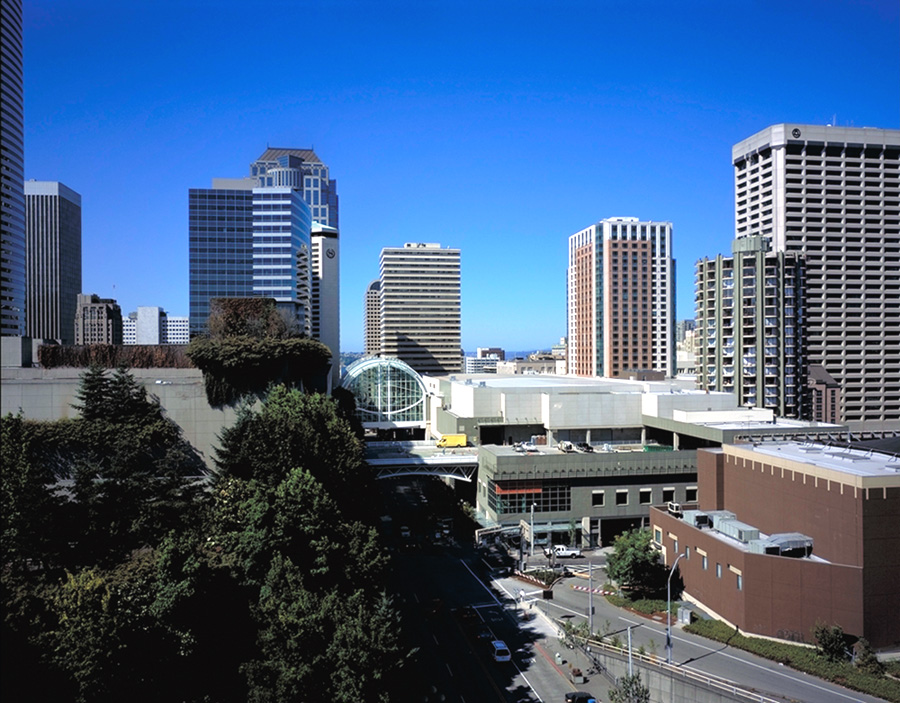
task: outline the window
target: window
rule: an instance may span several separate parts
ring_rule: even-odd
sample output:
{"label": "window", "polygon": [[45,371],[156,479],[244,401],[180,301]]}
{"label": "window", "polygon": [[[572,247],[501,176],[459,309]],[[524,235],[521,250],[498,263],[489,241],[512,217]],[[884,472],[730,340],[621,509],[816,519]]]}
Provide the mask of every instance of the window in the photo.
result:
{"label": "window", "polygon": [[650,505],[652,498],[652,488],[641,488],[639,495],[639,504],[644,505]]}
{"label": "window", "polygon": [[654,526],[653,531],[653,538],[654,542],[658,545],[662,545],[662,529],[658,527]]}
{"label": "window", "polygon": [[674,550],[676,557],[679,553],[680,555],[679,546],[679,542],[676,538],[674,541]]}
{"label": "window", "polygon": [[722,574],[722,567],[720,563],[716,563],[716,576],[717,578],[721,578]]}
{"label": "window", "polygon": [[701,565],[703,570],[707,570],[708,566],[708,560],[706,555],[702,555],[702,561]]}
{"label": "window", "polygon": [[685,559],[688,560],[690,559],[690,547],[686,545],[684,555],[685,553]]}
{"label": "window", "polygon": [[616,506],[624,506],[628,505],[628,489],[617,489],[616,494]]}
{"label": "window", "polygon": [[592,507],[601,507],[605,505],[605,492],[602,490],[593,490],[592,493]]}
{"label": "window", "polygon": [[736,578],[736,583],[737,589],[738,591],[742,591],[742,575],[737,573]]}
{"label": "window", "polygon": [[675,502],[675,487],[664,487],[663,490],[663,503]]}
{"label": "window", "polygon": [[685,502],[689,503],[693,503],[697,501],[697,486],[689,486],[685,488]]}

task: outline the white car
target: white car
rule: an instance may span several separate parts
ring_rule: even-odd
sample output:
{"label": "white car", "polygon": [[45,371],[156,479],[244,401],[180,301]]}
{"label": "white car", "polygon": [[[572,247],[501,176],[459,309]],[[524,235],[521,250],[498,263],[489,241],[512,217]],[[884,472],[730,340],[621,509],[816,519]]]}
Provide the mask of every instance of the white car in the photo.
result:
{"label": "white car", "polygon": [[496,640],[491,642],[493,657],[496,662],[506,662],[511,661],[511,653],[504,641]]}

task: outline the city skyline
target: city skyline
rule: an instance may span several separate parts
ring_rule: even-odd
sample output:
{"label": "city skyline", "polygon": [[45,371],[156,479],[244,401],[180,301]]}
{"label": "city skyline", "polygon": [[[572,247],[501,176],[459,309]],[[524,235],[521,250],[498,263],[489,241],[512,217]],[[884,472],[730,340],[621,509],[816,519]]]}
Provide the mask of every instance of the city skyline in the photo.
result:
{"label": "city skyline", "polygon": [[155,304],[175,315],[188,314],[188,188],[208,185],[212,176],[243,173],[249,158],[273,144],[315,148],[341,186],[341,348],[362,351],[364,290],[377,274],[378,251],[408,241],[439,241],[462,252],[462,347],[497,346],[513,349],[548,347],[566,332],[566,238],[588,223],[621,216],[672,222],[677,275],[677,319],[693,318],[693,264],[699,259],[729,253],[734,234],[732,147],[749,135],[781,122],[897,128],[900,97],[900,12],[894,2],[778,5],[767,1],[733,8],[708,3],[623,5],[570,2],[549,12],[539,3],[440,6],[417,3],[325,3],[312,7],[277,5],[278,26],[314,27],[330,39],[320,61],[275,40],[265,43],[263,62],[251,61],[234,47],[254,47],[269,30],[271,12],[246,13],[243,3],[217,2],[214,14],[202,3],[127,4],[36,0],[25,3],[25,178],[62,181],[83,195],[84,291],[117,299],[124,311]]}

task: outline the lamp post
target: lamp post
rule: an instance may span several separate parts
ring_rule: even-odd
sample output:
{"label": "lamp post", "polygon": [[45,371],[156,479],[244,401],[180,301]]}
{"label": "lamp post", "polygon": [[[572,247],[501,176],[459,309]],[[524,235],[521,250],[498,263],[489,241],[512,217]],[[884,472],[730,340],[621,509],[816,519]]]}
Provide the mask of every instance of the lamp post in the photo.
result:
{"label": "lamp post", "polygon": [[669,574],[667,582],[667,638],[666,642],[667,658],[667,663],[671,665],[672,659],[671,623],[671,579],[678,562],[686,553],[681,553],[676,557]]}
{"label": "lamp post", "polygon": [[535,538],[534,529],[534,513],[535,505],[534,501],[531,505],[531,517],[530,534],[531,538],[530,543],[530,556],[534,557],[534,542]]}

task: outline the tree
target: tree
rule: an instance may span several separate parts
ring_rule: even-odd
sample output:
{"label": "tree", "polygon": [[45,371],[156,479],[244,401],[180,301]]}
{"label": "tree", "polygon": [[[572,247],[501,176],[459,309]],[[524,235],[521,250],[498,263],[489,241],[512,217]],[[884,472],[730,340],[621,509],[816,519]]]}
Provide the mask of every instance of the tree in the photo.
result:
{"label": "tree", "polygon": [[856,667],[871,674],[878,675],[882,675],[885,670],[885,665],[878,659],[874,650],[866,638],[860,638],[853,647],[854,657],[854,663]]}
{"label": "tree", "polygon": [[616,581],[620,586],[644,593],[655,593],[665,587],[667,573],[664,565],[659,562],[659,555],[652,544],[650,532],[645,530],[632,530],[617,536],[614,542],[614,550],[609,556],[607,562],[607,572],[610,578]]}
{"label": "tree", "polygon": [[610,703],[650,703],[650,688],[642,684],[640,674],[626,675],[619,678],[615,687],[609,690],[609,697]]}
{"label": "tree", "polygon": [[843,630],[839,625],[829,626],[825,622],[818,621],[814,627],[813,632],[817,647],[817,651],[823,656],[830,661],[838,662],[847,659],[847,654],[846,639]]}
{"label": "tree", "polygon": [[270,486],[277,486],[294,467],[303,467],[312,474],[340,506],[350,505],[367,515],[372,480],[364,465],[362,447],[351,426],[341,415],[334,400],[322,394],[305,394],[296,389],[276,385],[258,410],[242,408],[235,425],[224,430],[220,438],[221,446],[215,456],[220,476],[255,480]]}
{"label": "tree", "polygon": [[14,416],[10,414],[0,419],[2,438],[0,442],[0,512],[2,516],[2,562],[4,568],[24,576],[40,566],[47,567],[57,561],[59,540],[56,528],[61,502],[53,489],[55,478],[45,465],[33,460],[33,433],[21,414]]}
{"label": "tree", "polygon": [[34,440],[29,443],[30,461],[55,474],[54,479],[71,479],[71,500],[66,507],[66,541],[75,545],[64,565],[70,568],[100,564],[110,567],[127,557],[132,550],[156,545],[168,531],[184,527],[185,522],[196,519],[195,511],[190,510],[199,492],[198,478],[208,472],[198,454],[182,436],[180,428],[164,416],[159,403],[122,367],[109,377],[100,369],[93,367],[83,374],[78,394],[82,418],[28,424]]}

